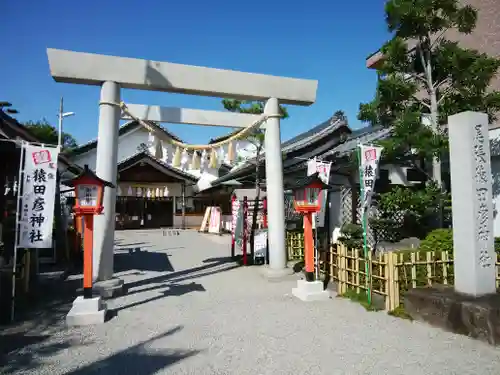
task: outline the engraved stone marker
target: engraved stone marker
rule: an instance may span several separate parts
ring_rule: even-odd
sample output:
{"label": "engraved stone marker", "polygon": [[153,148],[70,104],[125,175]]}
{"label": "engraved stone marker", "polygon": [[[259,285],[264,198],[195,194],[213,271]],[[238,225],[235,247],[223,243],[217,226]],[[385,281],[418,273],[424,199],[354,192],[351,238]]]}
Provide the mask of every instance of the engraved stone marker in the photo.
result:
{"label": "engraved stone marker", "polygon": [[491,166],[487,114],[467,111],[448,117],[448,126],[450,150],[450,161],[453,225],[455,291],[474,296],[496,293],[495,268],[496,255],[494,249],[492,187]]}

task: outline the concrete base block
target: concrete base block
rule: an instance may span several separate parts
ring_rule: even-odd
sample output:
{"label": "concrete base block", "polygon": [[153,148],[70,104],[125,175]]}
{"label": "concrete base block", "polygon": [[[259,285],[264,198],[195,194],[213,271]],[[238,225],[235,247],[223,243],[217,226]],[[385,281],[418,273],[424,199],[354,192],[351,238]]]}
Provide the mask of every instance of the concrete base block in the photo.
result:
{"label": "concrete base block", "polygon": [[296,297],[303,301],[324,301],[330,299],[330,293],[324,289],[324,285],[322,281],[313,281],[309,282],[305,280],[297,280],[297,288],[292,288],[292,294]]}
{"label": "concrete base block", "polygon": [[288,268],[272,269],[267,266],[264,267],[262,267],[262,275],[270,281],[279,281],[284,279],[288,279],[295,274],[292,268]]}
{"label": "concrete base block", "polygon": [[75,326],[90,325],[101,324],[105,322],[107,307],[105,302],[100,297],[96,297],[87,299],[83,298],[83,296],[79,296],[74,300],[73,305],[66,317],[66,322],[68,326]]}
{"label": "concrete base block", "polygon": [[112,279],[101,281],[95,282],[93,285],[93,289],[94,293],[100,296],[105,299],[116,297],[124,294],[125,292],[124,283],[122,279],[116,278],[110,278]]}
{"label": "concrete base block", "polygon": [[411,289],[406,293],[404,303],[405,311],[414,319],[451,332],[468,336],[496,346],[500,345],[500,293],[478,297],[474,297],[461,294],[455,291],[453,287],[447,286],[435,285],[431,287]]}

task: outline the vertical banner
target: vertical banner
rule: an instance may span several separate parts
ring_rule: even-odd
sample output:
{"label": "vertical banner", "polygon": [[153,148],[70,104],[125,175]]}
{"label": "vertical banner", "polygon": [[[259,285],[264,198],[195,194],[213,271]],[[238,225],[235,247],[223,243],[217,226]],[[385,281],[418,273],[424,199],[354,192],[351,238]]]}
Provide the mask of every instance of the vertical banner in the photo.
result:
{"label": "vertical banner", "polygon": [[[360,195],[362,214],[363,244],[364,255],[365,259],[369,259],[367,241],[367,211],[370,206],[374,191],[375,184],[377,177],[380,157],[383,149],[382,147],[368,146],[360,144],[358,151]],[[372,269],[371,262],[365,260],[365,267],[368,304],[371,305],[372,295]]]}
{"label": "vertical banner", "polygon": [[21,201],[20,230],[19,247],[24,248],[51,248],[53,244],[52,239],[56,185],[57,163],[58,159],[59,149],[52,147],[46,147],[34,146],[29,144],[24,146],[26,152],[20,195]]}
{"label": "vertical banner", "polygon": [[370,206],[378,173],[379,161],[383,148],[373,146],[359,145],[360,153],[360,185],[361,199],[363,212],[365,212]]}
{"label": "vertical banner", "polygon": [[[325,184],[329,184],[331,166],[331,162],[322,162],[315,159],[308,160],[307,169],[307,176],[317,173],[319,177]],[[319,212],[313,214],[313,229],[317,227],[323,227],[325,222],[327,199],[328,201],[328,190],[322,190],[320,194],[322,194],[321,201],[321,207]]]}

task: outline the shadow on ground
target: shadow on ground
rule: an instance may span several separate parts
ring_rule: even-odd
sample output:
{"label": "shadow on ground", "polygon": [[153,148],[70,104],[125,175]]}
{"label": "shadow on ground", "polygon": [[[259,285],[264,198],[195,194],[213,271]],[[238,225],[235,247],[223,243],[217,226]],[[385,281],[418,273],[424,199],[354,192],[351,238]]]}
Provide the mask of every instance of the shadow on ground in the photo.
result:
{"label": "shadow on ground", "polygon": [[[177,283],[218,273],[223,272],[240,267],[240,266],[229,257],[224,257],[220,258],[214,258],[203,261],[204,265],[154,277],[131,282],[126,285],[128,291],[126,295],[129,295],[163,288],[172,284],[160,284],[167,282]],[[217,268],[219,267],[227,264],[227,267]],[[150,284],[155,284],[157,285],[147,286]]]}
{"label": "shadow on ground", "polygon": [[111,312],[113,317],[117,315],[120,311],[131,308],[168,297],[179,296],[193,292],[205,292],[206,290],[202,284],[193,281],[188,284],[182,284],[182,282],[226,271],[240,267],[231,257],[220,257],[207,259],[203,261],[204,265],[167,274],[131,282],[126,284],[126,296],[154,291],[159,292],[155,296],[112,309]]}
{"label": "shadow on ground", "polygon": [[[72,371],[66,372],[67,375],[114,374],[125,374],[152,375],[184,359],[198,354],[201,350],[165,349],[166,350],[150,349],[151,345],[156,341],[172,335],[184,328],[182,326],[178,326],[166,332],[103,359],[96,361]],[[27,336],[19,342],[20,337],[14,337],[17,335],[10,335],[5,339],[11,339],[17,342],[19,347],[8,356],[0,356],[0,364],[2,368],[2,373],[9,374],[30,371],[37,373],[39,367],[44,366],[42,362],[45,357],[49,357],[62,350],[79,345],[85,345],[74,340],[68,340],[64,342],[44,344],[49,339],[50,335]]]}
{"label": "shadow on ground", "polygon": [[37,367],[39,363],[38,357],[48,356],[77,344],[71,340],[55,343],[46,342],[55,334],[60,332],[64,327],[65,317],[69,310],[76,295],[76,291],[81,285],[81,280],[51,280],[47,282],[42,282],[34,287],[32,292],[26,298],[16,300],[16,317],[15,322],[0,327],[0,362],[1,372],[10,373],[21,370],[25,371]]}
{"label": "shadow on ground", "polygon": [[182,329],[182,325],[134,346],[111,356],[80,368],[66,373],[68,375],[115,374],[126,374],[149,375],[155,374],[164,369],[182,360],[202,352],[199,350],[167,349],[162,350],[154,349],[149,349],[149,346],[158,340],[174,334]]}
{"label": "shadow on ground", "polygon": [[167,272],[173,272],[174,269],[169,259],[168,254],[161,252],[143,250],[139,247],[135,248],[120,248],[115,250],[114,257],[114,272],[116,273],[133,270],[140,271]]}
{"label": "shadow on ground", "polygon": [[69,339],[59,342],[50,342],[51,337],[55,334],[55,330],[49,334],[39,335],[27,334],[20,332],[3,335],[0,338],[5,341],[9,341],[10,350],[5,353],[0,353],[0,366],[2,374],[12,374],[20,372],[24,373],[27,371],[36,371],[37,368],[42,365],[43,358],[52,356],[63,350],[81,345],[77,340]]}
{"label": "shadow on ground", "polygon": [[114,245],[116,246],[129,248],[134,247],[134,248],[139,247],[141,247],[148,244],[145,242],[139,242],[125,243],[127,242],[123,239],[115,239],[114,241]]}
{"label": "shadow on ground", "polygon": [[[119,311],[131,308],[151,302],[167,297],[180,296],[190,293],[195,292],[205,292],[206,290],[203,285],[195,282],[192,282],[188,284],[177,284],[171,283],[164,285],[162,285],[158,288],[167,288],[162,291],[158,291],[159,294],[153,297],[143,300],[128,304],[112,310],[111,318],[117,315]],[[128,295],[131,293],[127,293]]]}

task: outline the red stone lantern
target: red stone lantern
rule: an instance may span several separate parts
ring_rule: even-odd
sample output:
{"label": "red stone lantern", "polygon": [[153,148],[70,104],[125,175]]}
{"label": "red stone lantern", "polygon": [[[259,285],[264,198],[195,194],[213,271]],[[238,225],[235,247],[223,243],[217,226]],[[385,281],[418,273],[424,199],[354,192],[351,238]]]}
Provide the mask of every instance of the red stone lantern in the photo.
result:
{"label": "red stone lantern", "polygon": [[322,197],[321,191],[330,187],[319,178],[319,174],[315,173],[296,182],[291,188],[294,194],[294,207],[297,212],[304,215],[304,251],[306,278],[307,281],[314,281],[314,249],[312,225],[312,213],[321,211]]}
{"label": "red stone lantern", "polygon": [[102,204],[104,191],[105,187],[114,188],[114,185],[109,182],[103,180],[99,177],[85,165],[82,173],[75,178],[63,182],[65,185],[74,187],[75,193],[75,204],[73,209],[77,217],[84,217],[84,290],[83,288],[84,298],[92,298],[93,258],[93,216],[102,214],[104,208]]}
{"label": "red stone lantern", "polygon": [[294,188],[294,207],[297,212],[302,213],[309,213],[318,212],[321,207],[322,194],[320,194],[323,188],[325,190],[325,184],[318,178],[313,180],[306,185]]}

